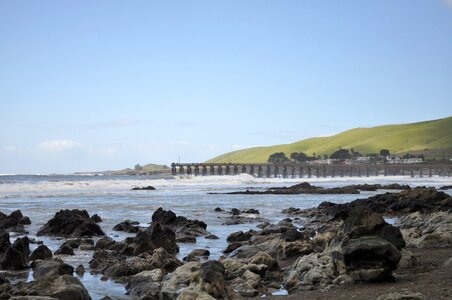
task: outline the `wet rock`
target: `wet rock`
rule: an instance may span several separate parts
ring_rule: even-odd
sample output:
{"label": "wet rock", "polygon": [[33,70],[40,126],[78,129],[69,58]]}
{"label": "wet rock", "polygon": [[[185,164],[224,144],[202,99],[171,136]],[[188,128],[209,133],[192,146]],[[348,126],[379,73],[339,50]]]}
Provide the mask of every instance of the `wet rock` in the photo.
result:
{"label": "wet rock", "polygon": [[55,255],[75,255],[73,248],[65,244],[63,244],[55,253]]}
{"label": "wet rock", "polygon": [[29,218],[23,216],[21,211],[19,210],[15,210],[17,211],[14,211],[8,215],[4,214],[5,213],[0,212],[0,229],[12,229],[12,231],[23,230],[23,225],[27,225],[31,224],[31,222]]}
{"label": "wet rock", "polygon": [[175,233],[171,229],[167,227],[163,227],[158,223],[153,223],[147,230],[143,231],[139,231],[133,241],[136,245],[134,251],[134,255],[149,251],[151,252],[158,248],[163,248],[169,253],[173,254],[178,252],[179,248],[176,242],[176,237]]}
{"label": "wet rock", "polygon": [[329,188],[325,188],[313,186],[306,182],[298,184],[288,187],[284,187],[270,188],[265,191],[250,191],[250,190],[235,192],[223,193],[226,194],[244,194],[248,195],[269,194],[278,194],[276,195],[285,194],[360,194],[359,190],[353,187],[349,186],[343,187]]}
{"label": "wet rock", "polygon": [[192,236],[181,236],[183,237],[178,237],[176,240],[177,243],[196,243],[196,237]]}
{"label": "wet rock", "polygon": [[190,220],[183,216],[178,216],[173,212],[164,210],[160,207],[153,213],[152,218],[152,223],[160,223],[164,227],[168,227],[176,233],[177,237],[190,236],[194,236],[194,237],[206,235],[209,233],[206,230],[207,224],[201,221],[197,220]]}
{"label": "wet rock", "polygon": [[100,216],[96,214],[95,213],[92,217],[91,215],[91,219],[96,223],[98,223],[102,222],[102,220]]}
{"label": "wet rock", "polygon": [[439,190],[447,190],[452,189],[452,185],[445,185],[447,186],[443,186],[438,189]]}
{"label": "wet rock", "polygon": [[164,272],[160,269],[153,269],[155,270],[141,272],[131,277],[131,278],[126,286],[126,289],[129,294],[140,299],[154,299],[158,300],[160,291],[162,287],[162,283]]}
{"label": "wet rock", "polygon": [[260,212],[256,209],[249,209],[247,210],[243,210],[242,213],[251,214],[260,214]]}
{"label": "wet rock", "polygon": [[71,237],[82,237],[103,236],[105,235],[101,228],[92,220],[86,210],[81,210],[76,209],[72,210],[62,210],[56,213],[54,217],[50,220],[38,231],[38,235],[45,235]]}
{"label": "wet rock", "polygon": [[95,245],[95,250],[100,249],[106,249],[115,244],[115,241],[110,237],[105,237],[100,239],[99,239]]}
{"label": "wet rock", "polygon": [[153,187],[151,186],[147,186],[145,187],[135,187],[130,190],[157,190]]}
{"label": "wet rock", "polygon": [[210,251],[206,249],[193,249],[184,259],[184,261],[189,261],[187,262],[194,261],[201,261],[201,259],[207,259],[210,255]]}
{"label": "wet rock", "polygon": [[30,260],[34,261],[35,260],[44,260],[52,257],[53,256],[51,251],[48,247],[44,245],[40,245],[34,250],[30,256]]}
{"label": "wet rock", "polygon": [[241,242],[248,241],[256,232],[252,230],[251,230],[247,232],[240,231],[232,233],[227,237],[226,241],[229,243],[237,242]]}
{"label": "wet rock", "polygon": [[62,300],[92,300],[88,292],[78,278],[68,275],[64,275],[56,277],[48,277],[42,280],[35,282],[34,289],[41,291],[47,295]]}
{"label": "wet rock", "polygon": [[45,277],[65,275],[72,275],[74,271],[73,267],[65,263],[59,258],[51,258],[53,259],[41,260],[43,261],[37,260],[32,264],[33,272],[33,277],[35,280],[39,280]]}
{"label": "wet rock", "polygon": [[118,231],[122,231],[130,233],[137,233],[139,230],[139,222],[128,220],[126,220],[118,224],[113,227],[113,230]]}
{"label": "wet rock", "polygon": [[213,210],[216,212],[222,212],[225,210],[221,209],[223,208],[217,207]]}
{"label": "wet rock", "polygon": [[240,215],[241,213],[241,211],[240,210],[236,208],[232,208],[230,212],[232,215]]}
{"label": "wet rock", "polygon": [[242,244],[241,242],[233,242],[229,244],[228,245],[224,251],[223,252],[223,253],[228,254],[232,252],[243,245]]}
{"label": "wet rock", "polygon": [[80,276],[83,276],[85,272],[85,269],[83,265],[79,265],[75,270],[75,273]]}
{"label": "wet rock", "polygon": [[28,237],[24,237],[22,238],[18,238],[13,244],[6,248],[1,263],[1,269],[14,270],[22,270],[28,268],[29,258],[30,253]]}
{"label": "wet rock", "polygon": [[219,239],[219,237],[213,234],[209,234],[211,235],[207,235],[203,238],[208,239],[215,240]]}

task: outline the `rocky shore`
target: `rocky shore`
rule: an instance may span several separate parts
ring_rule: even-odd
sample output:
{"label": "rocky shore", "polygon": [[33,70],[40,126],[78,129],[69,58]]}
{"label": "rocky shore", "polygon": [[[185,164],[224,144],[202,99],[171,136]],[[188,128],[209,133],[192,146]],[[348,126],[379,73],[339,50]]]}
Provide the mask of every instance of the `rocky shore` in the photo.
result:
{"label": "rocky shore", "polygon": [[[227,245],[223,251],[224,255],[215,260],[209,259],[210,249],[195,248],[182,259],[177,258],[180,243],[196,243],[198,237],[214,239],[219,238],[208,231],[208,225],[202,221],[189,219],[162,208],[155,210],[148,226],[142,226],[137,222],[126,220],[116,225],[113,230],[129,232],[133,235],[122,240],[115,240],[107,236],[101,227],[101,218],[84,210],[61,210],[38,230],[38,235],[60,238],[65,241],[54,254],[46,245],[27,237],[26,225],[32,221],[18,210],[8,215],[0,213],[0,299],[92,299],[79,279],[89,267],[90,272],[124,284],[131,299],[182,300],[241,299],[263,297],[277,299],[271,294],[289,292],[283,299],[322,299],[326,298],[385,299],[446,299],[452,297],[452,283],[449,276],[452,263],[452,196],[433,188],[411,188],[404,186],[359,185],[347,187],[343,190],[393,189],[402,191],[382,194],[342,204],[323,202],[318,207],[308,209],[290,208],[282,210],[287,218],[272,224],[262,217],[256,208],[242,210],[217,208],[214,212],[228,224],[257,224],[257,229],[235,232],[226,237]],[[72,266],[64,260],[73,253],[74,249],[83,249],[93,254],[89,265]],[[271,189],[275,193],[305,190],[326,190],[303,183],[289,188]],[[26,282],[15,277],[20,271],[33,270],[33,281]],[[29,251],[31,243],[40,243],[33,252]],[[18,231],[22,236],[11,240]]]}
{"label": "rocky shore", "polygon": [[217,194],[240,195],[252,195],[269,194],[280,195],[303,194],[360,194],[360,191],[394,190],[407,190],[412,189],[407,185],[401,185],[396,183],[392,184],[385,185],[377,184],[361,184],[344,186],[342,187],[326,188],[314,186],[307,182],[303,182],[289,187],[277,187],[269,188],[264,191],[252,191],[248,190],[223,193],[208,193],[211,194]]}

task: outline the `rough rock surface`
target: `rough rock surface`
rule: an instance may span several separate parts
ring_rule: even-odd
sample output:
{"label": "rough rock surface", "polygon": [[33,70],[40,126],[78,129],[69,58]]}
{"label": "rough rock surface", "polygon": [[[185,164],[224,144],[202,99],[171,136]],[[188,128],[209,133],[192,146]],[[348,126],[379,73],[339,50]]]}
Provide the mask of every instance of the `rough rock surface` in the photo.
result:
{"label": "rough rock surface", "polygon": [[30,260],[44,260],[52,257],[53,256],[51,251],[47,246],[43,245],[39,245],[32,253],[30,256]]}
{"label": "rough rock surface", "polygon": [[207,230],[207,224],[201,221],[188,219],[183,216],[178,216],[170,210],[166,211],[160,207],[153,213],[152,218],[152,223],[160,223],[163,227],[167,227],[174,231],[178,238],[187,237],[194,237],[203,236],[208,234]]}
{"label": "rough rock surface", "polygon": [[9,240],[9,234],[4,231],[0,235],[0,269],[7,270],[22,270],[28,268],[30,252],[29,246],[29,242],[28,237],[19,238],[15,240],[12,245]]}
{"label": "rough rock surface", "polygon": [[6,229],[10,231],[20,231],[20,232],[24,230],[23,225],[28,225],[32,223],[28,217],[24,217],[21,211],[19,210],[15,210],[17,211],[14,211],[8,215],[4,214],[5,213],[0,212],[0,230],[2,229]]}
{"label": "rough rock surface", "polygon": [[113,227],[113,230],[120,231],[122,231],[130,233],[136,233],[139,231],[140,227],[138,226],[139,224],[140,223],[136,221],[126,220],[118,224]]}
{"label": "rough rock surface", "polygon": [[62,210],[56,213],[54,217],[50,220],[38,231],[38,235],[45,235],[69,237],[84,237],[103,236],[105,235],[100,226],[95,223],[90,217],[86,210],[81,210],[75,209],[73,210]]}

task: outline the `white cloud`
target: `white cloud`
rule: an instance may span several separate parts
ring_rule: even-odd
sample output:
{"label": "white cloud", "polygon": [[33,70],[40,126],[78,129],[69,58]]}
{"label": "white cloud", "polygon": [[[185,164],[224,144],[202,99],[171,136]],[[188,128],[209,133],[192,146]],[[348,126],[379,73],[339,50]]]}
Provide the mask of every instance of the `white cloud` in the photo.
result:
{"label": "white cloud", "polygon": [[61,139],[59,140],[47,140],[42,142],[38,144],[38,148],[45,151],[50,152],[61,152],[77,148],[82,148],[85,146],[84,145],[78,142],[71,140],[65,139]]}

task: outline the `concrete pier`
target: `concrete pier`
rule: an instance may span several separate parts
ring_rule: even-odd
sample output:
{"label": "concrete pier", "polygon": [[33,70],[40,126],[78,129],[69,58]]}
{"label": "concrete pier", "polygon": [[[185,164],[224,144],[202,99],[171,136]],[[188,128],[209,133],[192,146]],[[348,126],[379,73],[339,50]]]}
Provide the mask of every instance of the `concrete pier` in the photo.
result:
{"label": "concrete pier", "polygon": [[251,163],[247,164],[241,163],[171,163],[171,170],[173,175],[214,176],[231,175],[248,174],[262,178],[278,177],[289,178],[334,177],[338,176],[342,177],[381,176],[401,176],[422,177],[426,176],[431,177],[436,176],[447,177],[451,177],[452,173],[452,164],[429,164],[425,163],[419,164],[347,164],[315,165],[303,163],[291,163],[267,163],[261,164]]}

